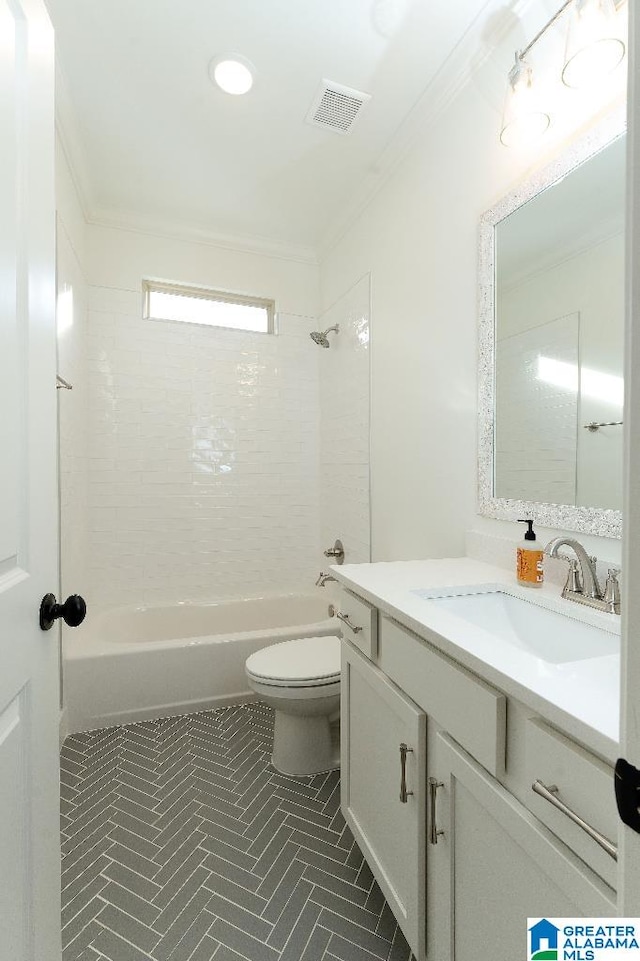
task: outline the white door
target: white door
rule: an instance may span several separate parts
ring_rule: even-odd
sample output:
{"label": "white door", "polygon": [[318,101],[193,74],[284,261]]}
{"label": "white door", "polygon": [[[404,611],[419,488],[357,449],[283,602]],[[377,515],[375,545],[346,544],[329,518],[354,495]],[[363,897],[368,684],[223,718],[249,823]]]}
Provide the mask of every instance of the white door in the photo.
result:
{"label": "white door", "polygon": [[[640,452],[640,12],[633,2],[629,7],[630,24],[628,175],[627,324],[625,350],[625,446],[624,557],[625,607],[623,614],[621,737],[621,756],[640,769],[640,605]],[[622,916],[640,916],[640,835],[621,823],[619,839],[619,909]]]}
{"label": "white door", "polygon": [[57,631],[40,631],[38,613],[43,595],[57,588],[55,330],[53,33],[42,0],[0,0],[0,958],[4,961],[60,961],[58,731],[58,668]]}

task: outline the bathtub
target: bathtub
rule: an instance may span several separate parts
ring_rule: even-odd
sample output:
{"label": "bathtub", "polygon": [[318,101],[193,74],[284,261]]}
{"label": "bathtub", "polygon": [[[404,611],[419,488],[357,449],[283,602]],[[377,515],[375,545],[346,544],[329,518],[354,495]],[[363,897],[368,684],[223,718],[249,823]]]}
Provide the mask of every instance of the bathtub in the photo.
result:
{"label": "bathtub", "polygon": [[80,629],[67,632],[64,648],[65,725],[69,734],[147,719],[218,708],[255,698],[247,685],[244,670],[245,659],[260,648],[297,637],[339,634],[338,622],[330,617],[328,598],[315,595],[290,595],[204,604],[187,602],[170,606],[121,608],[90,615]]}

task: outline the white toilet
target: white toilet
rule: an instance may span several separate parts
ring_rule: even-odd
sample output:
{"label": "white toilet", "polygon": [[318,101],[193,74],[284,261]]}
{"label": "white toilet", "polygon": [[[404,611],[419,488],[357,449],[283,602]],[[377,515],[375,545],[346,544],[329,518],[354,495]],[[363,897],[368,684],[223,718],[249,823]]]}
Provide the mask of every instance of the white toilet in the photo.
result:
{"label": "white toilet", "polygon": [[296,776],[315,774],[339,767],[338,749],[332,743],[330,720],[338,715],[340,703],[340,639],[333,635],[292,640],[276,644],[254,653],[247,659],[245,668],[250,688],[258,694],[261,699],[275,710],[275,725],[272,764],[279,773]]}

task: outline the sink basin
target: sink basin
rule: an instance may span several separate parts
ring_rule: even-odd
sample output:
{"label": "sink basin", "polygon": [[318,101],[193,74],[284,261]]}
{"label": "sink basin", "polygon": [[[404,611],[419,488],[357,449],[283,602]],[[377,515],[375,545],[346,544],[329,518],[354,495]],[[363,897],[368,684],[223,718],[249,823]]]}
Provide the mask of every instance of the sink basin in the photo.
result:
{"label": "sink basin", "polygon": [[619,653],[619,637],[615,634],[575,619],[563,615],[501,591],[429,598],[429,603],[487,632],[516,648],[551,663],[559,664],[595,658]]}

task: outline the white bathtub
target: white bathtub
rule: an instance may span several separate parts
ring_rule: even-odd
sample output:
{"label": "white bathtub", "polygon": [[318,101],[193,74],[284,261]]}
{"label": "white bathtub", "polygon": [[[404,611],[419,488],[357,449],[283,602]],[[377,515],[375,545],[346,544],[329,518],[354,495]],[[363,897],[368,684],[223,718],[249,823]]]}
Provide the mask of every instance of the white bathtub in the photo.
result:
{"label": "white bathtub", "polygon": [[79,629],[67,633],[64,652],[64,680],[66,727],[72,733],[141,720],[221,707],[255,698],[247,685],[243,666],[248,656],[263,647],[297,637],[339,634],[338,621],[329,618],[329,602],[326,596],[285,596],[205,604],[183,603],[165,607],[116,609],[89,616]]}

